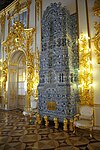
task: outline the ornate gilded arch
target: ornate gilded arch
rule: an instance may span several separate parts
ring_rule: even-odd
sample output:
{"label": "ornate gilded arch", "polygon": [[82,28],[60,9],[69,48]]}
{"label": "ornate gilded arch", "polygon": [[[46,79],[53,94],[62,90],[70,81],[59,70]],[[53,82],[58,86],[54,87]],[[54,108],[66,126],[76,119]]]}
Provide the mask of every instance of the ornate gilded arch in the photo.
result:
{"label": "ornate gilded arch", "polygon": [[[8,79],[8,68],[10,61],[10,60],[12,53],[19,51],[23,51],[26,57],[26,81],[27,85],[26,102],[26,107],[25,105],[26,110],[29,110],[30,108],[30,97],[32,94],[34,82],[33,77],[35,78],[39,77],[37,76],[39,75],[35,76],[36,69],[35,65],[36,67],[35,59],[38,59],[39,62],[39,59],[37,57],[37,53],[39,53],[35,50],[34,52],[32,45],[33,47],[34,35],[36,30],[35,29],[35,28],[24,29],[23,25],[19,22],[15,22],[12,28],[11,28],[6,40],[1,44],[3,45],[5,54],[6,54],[5,59],[3,62],[3,85],[4,97],[5,101],[4,104],[7,105],[8,101],[7,102],[6,91],[6,83]],[[38,68],[39,70],[39,67]]]}

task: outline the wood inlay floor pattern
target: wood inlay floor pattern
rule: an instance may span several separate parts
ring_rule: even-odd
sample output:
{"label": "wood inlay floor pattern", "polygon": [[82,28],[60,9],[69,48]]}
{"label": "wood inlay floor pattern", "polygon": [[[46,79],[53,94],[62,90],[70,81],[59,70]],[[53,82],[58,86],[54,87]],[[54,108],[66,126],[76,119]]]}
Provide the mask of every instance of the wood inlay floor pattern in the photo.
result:
{"label": "wood inlay floor pattern", "polygon": [[89,132],[84,130],[78,130],[77,134],[75,135],[71,132],[64,132],[64,131],[60,129],[56,130],[52,127],[48,127],[47,129],[44,125],[38,126],[40,125],[30,125],[29,122],[24,116],[21,111],[15,111],[17,110],[11,111],[6,111],[0,110],[0,150],[100,150],[100,131],[94,131],[94,132],[92,140],[89,136]]}

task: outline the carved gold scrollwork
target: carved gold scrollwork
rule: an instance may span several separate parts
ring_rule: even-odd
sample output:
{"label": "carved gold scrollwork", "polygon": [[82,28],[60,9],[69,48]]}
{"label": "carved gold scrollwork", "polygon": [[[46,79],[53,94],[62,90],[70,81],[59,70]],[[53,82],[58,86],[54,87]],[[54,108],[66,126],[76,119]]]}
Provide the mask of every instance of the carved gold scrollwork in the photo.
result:
{"label": "carved gold scrollwork", "polygon": [[83,33],[81,33],[79,41],[79,65],[80,65],[79,69],[80,67],[79,72],[79,84],[80,82],[79,88],[80,98],[81,104],[87,104],[92,105],[93,103],[93,86],[92,88],[93,84],[92,86],[93,80],[92,73],[92,69],[91,54],[91,49],[89,47],[89,40],[90,38],[86,35]]}
{"label": "carved gold scrollwork", "polygon": [[10,55],[8,54],[12,51],[18,50],[19,48],[25,50],[25,43],[26,39],[23,26],[20,22],[15,22],[15,23],[11,29],[9,34],[8,35],[7,39],[5,39],[7,40],[3,42],[3,45],[5,49],[5,51],[7,54],[8,57]]}

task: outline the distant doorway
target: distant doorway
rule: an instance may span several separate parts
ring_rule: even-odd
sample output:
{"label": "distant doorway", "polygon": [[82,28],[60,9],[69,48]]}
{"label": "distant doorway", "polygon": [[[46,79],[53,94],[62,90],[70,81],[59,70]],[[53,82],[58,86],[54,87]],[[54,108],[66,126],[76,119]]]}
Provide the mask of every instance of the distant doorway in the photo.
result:
{"label": "distant doorway", "polygon": [[8,93],[7,91],[8,97],[7,95],[8,99],[8,108],[11,109],[15,109],[19,108],[20,109],[24,109],[25,105],[26,97],[26,82],[25,84],[26,78],[26,57],[23,51],[18,51],[20,50],[13,52],[11,55],[8,68]]}

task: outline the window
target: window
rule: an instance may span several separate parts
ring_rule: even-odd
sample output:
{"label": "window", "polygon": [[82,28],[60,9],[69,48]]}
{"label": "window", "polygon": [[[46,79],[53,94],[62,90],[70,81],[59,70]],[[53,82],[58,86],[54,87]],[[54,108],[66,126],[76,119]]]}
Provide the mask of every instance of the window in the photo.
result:
{"label": "window", "polygon": [[27,11],[25,11],[21,13],[18,15],[20,16],[16,15],[13,17],[12,18],[10,22],[10,26],[13,26],[14,22],[19,21],[20,21],[20,24],[21,22],[24,26],[24,28],[27,28]]}
{"label": "window", "polygon": [[18,78],[19,76],[18,89],[18,95],[25,95],[25,69],[21,68],[19,70],[19,74]]}
{"label": "window", "polygon": [[20,21],[24,26],[24,28],[27,28],[27,11],[26,11],[22,13],[21,12],[19,19],[20,17]]}

